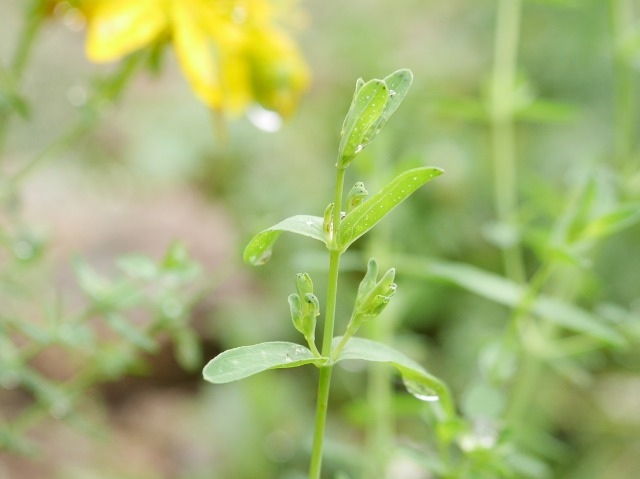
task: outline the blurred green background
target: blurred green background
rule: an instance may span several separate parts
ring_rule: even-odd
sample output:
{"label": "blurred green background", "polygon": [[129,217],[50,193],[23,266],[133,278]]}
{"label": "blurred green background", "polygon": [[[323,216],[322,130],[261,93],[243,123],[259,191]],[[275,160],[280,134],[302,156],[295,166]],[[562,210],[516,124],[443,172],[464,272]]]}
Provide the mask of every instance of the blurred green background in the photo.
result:
{"label": "blurred green background", "polygon": [[[381,78],[399,68],[410,68],[416,78],[407,99],[381,135],[349,172],[348,182],[363,180],[371,192],[408,165],[434,165],[447,173],[417,193],[376,231],[345,258],[339,309],[346,316],[367,257],[374,250],[383,268],[398,266],[398,301],[380,320],[394,325],[394,343],[449,384],[464,415],[477,425],[489,416],[492,427],[503,428],[498,397],[481,377],[486,347],[504,335],[511,309],[432,274],[405,271],[393,259],[434,258],[468,264],[498,275],[505,275],[500,248],[514,231],[497,220],[493,134],[498,126],[491,114],[497,1],[354,0],[349,2],[302,2],[297,35],[312,72],[312,84],[295,115],[274,132],[262,131],[245,118],[228,121],[225,134],[189,89],[169,48],[160,73],[140,72],[133,77],[118,102],[104,101],[94,126],[40,160],[18,186],[3,197],[0,308],[37,328],[56,297],[71,311],[85,303],[73,274],[72,260],[80,255],[104,275],[116,275],[116,258],[135,252],[159,259],[174,240],[182,240],[212,286],[199,298],[188,319],[203,341],[204,357],[191,373],[177,366],[167,340],[148,357],[148,373],[95,385],[76,405],[90,425],[82,429],[55,418],[42,418],[28,433],[38,452],[32,457],[0,450],[0,478],[128,478],[219,479],[304,478],[311,442],[316,373],[312,368],[268,372],[239,383],[214,387],[200,380],[203,362],[224,349],[268,340],[299,340],[291,328],[286,298],[294,289],[294,273],[308,270],[323,297],[326,262],[320,245],[283,237],[269,264],[258,269],[241,264],[241,250],[252,235],[291,214],[321,215],[332,194],[334,166],[341,125],[357,78]],[[553,278],[542,286],[544,293],[580,307],[626,339],[617,347],[541,323],[522,338],[538,372],[517,371],[534,379],[524,389],[525,414],[512,423],[511,437],[500,439],[504,451],[516,443],[528,464],[504,475],[481,464],[493,461],[491,453],[470,455],[456,478],[529,477],[580,479],[635,478],[640,467],[640,254],[637,92],[640,45],[636,1],[542,0],[522,2],[515,93],[503,92],[515,103],[512,118],[517,166],[517,225],[527,279],[552,257]],[[44,22],[19,89],[29,106],[27,118],[12,117],[2,153],[3,182],[80,120],[96,79],[114,70],[114,65],[93,65],[84,57],[84,32],[71,21],[57,18]],[[326,477],[342,468],[358,478],[369,411],[366,406],[366,376],[362,369],[339,371],[335,378],[327,440]],[[395,444],[386,478],[438,478],[429,461],[438,456],[429,404],[416,401],[394,382]],[[25,1],[3,0],[0,4],[0,60],[5,68],[25,22]],[[62,384],[82,364],[55,346],[35,356],[32,367]],[[610,232],[553,249],[563,222],[570,221],[568,239],[580,226],[611,212],[625,217]],[[19,386],[4,381],[0,401],[5,423],[33,398]],[[16,245],[43,249],[37,263],[15,267]],[[14,337],[4,322],[0,334]]]}

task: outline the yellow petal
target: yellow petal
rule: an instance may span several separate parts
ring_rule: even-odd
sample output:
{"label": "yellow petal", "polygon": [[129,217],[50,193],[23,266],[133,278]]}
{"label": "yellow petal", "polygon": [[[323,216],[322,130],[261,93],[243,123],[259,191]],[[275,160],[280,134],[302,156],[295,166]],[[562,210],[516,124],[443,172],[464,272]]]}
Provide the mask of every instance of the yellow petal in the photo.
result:
{"label": "yellow petal", "polygon": [[248,67],[241,54],[241,43],[235,34],[231,39],[222,35],[218,38],[211,38],[210,24],[202,23],[208,21],[223,22],[220,18],[210,15],[203,15],[202,9],[194,8],[194,1],[174,2],[172,18],[173,22],[173,38],[177,56],[182,69],[192,88],[200,98],[204,102],[214,109],[238,112],[245,108],[250,98],[250,90],[248,86]]}
{"label": "yellow petal", "polygon": [[161,0],[97,0],[88,6],[88,33],[86,49],[88,57],[92,60],[98,62],[115,60],[140,48],[152,42],[168,26],[168,21],[165,2]]}
{"label": "yellow petal", "polygon": [[294,41],[288,36],[272,27],[255,32],[251,45],[252,72],[254,95],[257,101],[264,107],[275,111],[285,117],[290,116],[294,111],[301,95],[308,87],[310,80],[308,68]]}

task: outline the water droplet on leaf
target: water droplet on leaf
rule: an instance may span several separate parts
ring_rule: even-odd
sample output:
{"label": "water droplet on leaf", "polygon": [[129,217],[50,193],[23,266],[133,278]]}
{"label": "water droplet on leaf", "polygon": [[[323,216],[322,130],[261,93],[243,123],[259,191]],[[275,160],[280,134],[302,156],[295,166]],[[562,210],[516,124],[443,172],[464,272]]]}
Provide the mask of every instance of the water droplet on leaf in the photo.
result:
{"label": "water droplet on leaf", "polygon": [[67,415],[68,415],[71,409],[71,403],[66,399],[59,399],[54,402],[50,407],[49,411],[51,416],[56,419],[61,419]]}
{"label": "water droplet on leaf", "polygon": [[438,401],[440,398],[436,392],[432,389],[424,384],[414,380],[403,379],[404,384],[408,392],[418,399],[423,401],[430,402]]}

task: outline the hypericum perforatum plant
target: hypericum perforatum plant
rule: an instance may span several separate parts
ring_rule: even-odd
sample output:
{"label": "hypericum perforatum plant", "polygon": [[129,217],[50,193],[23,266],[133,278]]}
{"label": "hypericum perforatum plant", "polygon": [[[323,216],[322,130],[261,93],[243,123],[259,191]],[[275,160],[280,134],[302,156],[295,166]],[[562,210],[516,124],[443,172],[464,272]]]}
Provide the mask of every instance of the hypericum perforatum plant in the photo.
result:
{"label": "hypericum perforatum plant", "polygon": [[270,342],[236,348],[223,352],[208,363],[203,372],[205,380],[217,384],[235,381],[269,369],[296,367],[311,363],[320,369],[316,412],[315,431],[309,475],[310,479],[320,479],[323,441],[332,370],[334,364],[346,359],[357,359],[391,364],[399,371],[408,390],[417,398],[427,401],[439,401],[445,414],[453,416],[453,407],[447,387],[417,363],[400,352],[384,344],[354,336],[363,324],[376,318],[390,301],[396,289],[394,268],[379,276],[377,260],[369,259],[366,273],[359,287],[353,310],[343,335],[334,337],[335,318],[340,257],[355,241],[371,229],[392,210],[421,186],[444,172],[436,167],[420,167],[403,172],[373,196],[369,196],[362,182],[357,182],[346,196],[343,210],[343,192],[346,169],[362,150],[374,139],[405,97],[412,82],[412,73],[407,69],[397,71],[382,80],[358,81],[352,102],[343,124],[337,162],[337,172],[334,200],[326,207],[323,217],[302,215],[293,216],[263,231],[253,238],[244,251],[244,260],[251,265],[262,265],[270,258],[275,241],[284,232],[296,233],[323,242],[329,251],[329,270],[322,345],[319,351],[315,342],[316,322],[321,313],[320,303],[314,292],[312,280],[306,272],[296,275],[296,293],[290,295],[288,300],[294,327],[305,337],[308,347],[290,342]]}

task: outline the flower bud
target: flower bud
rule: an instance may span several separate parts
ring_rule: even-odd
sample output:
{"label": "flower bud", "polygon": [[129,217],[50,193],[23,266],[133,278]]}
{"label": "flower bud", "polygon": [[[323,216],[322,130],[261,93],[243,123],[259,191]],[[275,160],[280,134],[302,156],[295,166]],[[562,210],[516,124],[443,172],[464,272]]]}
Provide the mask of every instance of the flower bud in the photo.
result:
{"label": "flower bud", "polygon": [[313,293],[313,285],[312,281],[310,277],[307,273],[298,273],[296,276],[296,286],[298,294],[303,299],[307,293]]}
{"label": "flower bud", "polygon": [[330,203],[326,208],[324,213],[323,220],[323,228],[328,245],[330,244],[333,238],[334,229],[333,220],[334,203]]}
{"label": "flower bud", "polygon": [[346,210],[347,214],[364,201],[368,195],[368,191],[366,190],[362,182],[357,182],[352,188],[348,194],[346,200]]}
{"label": "flower bud", "polygon": [[300,333],[304,334],[303,320],[303,316],[301,302],[299,294],[291,294],[288,298],[292,321],[294,326]]}

